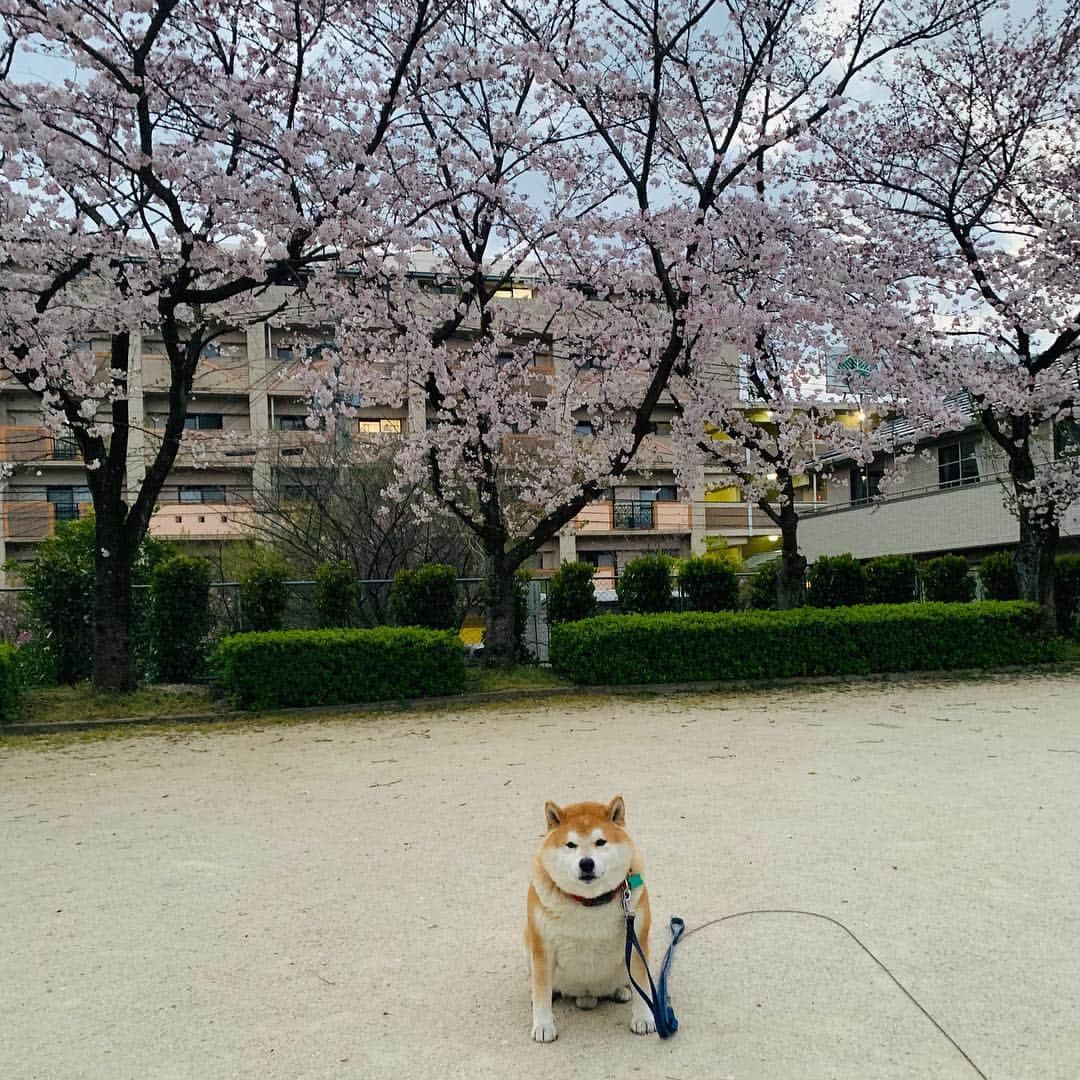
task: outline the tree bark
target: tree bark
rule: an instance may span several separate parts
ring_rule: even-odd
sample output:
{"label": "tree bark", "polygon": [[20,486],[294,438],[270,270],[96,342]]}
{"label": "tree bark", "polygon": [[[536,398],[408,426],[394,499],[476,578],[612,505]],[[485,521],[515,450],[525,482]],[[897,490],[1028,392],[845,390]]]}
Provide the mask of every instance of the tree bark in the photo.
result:
{"label": "tree bark", "polygon": [[96,517],[95,582],[93,614],[94,623],[93,682],[96,689],[127,692],[136,688],[137,680],[133,643],[132,568],[137,550],[128,550],[122,539],[122,530],[115,522]]}
{"label": "tree bark", "polygon": [[798,528],[799,518],[795,503],[795,490],[793,478],[784,471],[779,478],[780,507],[778,511],[764,496],[758,503],[759,508],[769,517],[780,530],[782,542],[780,568],[776,583],[778,609],[785,610],[801,606],[805,603],[805,584],[806,558],[800,554],[798,543]]}
{"label": "tree bark", "polygon": [[780,513],[780,524],[782,543],[780,572],[777,577],[777,606],[781,611],[801,606],[805,603],[806,587],[805,589],[806,559],[799,551],[797,534],[799,518],[792,501],[788,501],[782,505]]}
{"label": "tree bark", "polygon": [[518,565],[505,558],[489,554],[485,561],[486,606],[483,656],[486,667],[505,668],[512,666],[519,658],[519,644],[517,632],[517,603],[515,577]]}
{"label": "tree bark", "polygon": [[1053,507],[1031,507],[1024,498],[1025,489],[1029,490],[1035,478],[1036,470],[1026,438],[1019,446],[1014,445],[1008,455],[1010,476],[1014,486],[1019,524],[1019,536],[1014,563],[1019,598],[1044,605],[1049,622],[1053,626],[1055,621],[1054,570],[1060,529]]}

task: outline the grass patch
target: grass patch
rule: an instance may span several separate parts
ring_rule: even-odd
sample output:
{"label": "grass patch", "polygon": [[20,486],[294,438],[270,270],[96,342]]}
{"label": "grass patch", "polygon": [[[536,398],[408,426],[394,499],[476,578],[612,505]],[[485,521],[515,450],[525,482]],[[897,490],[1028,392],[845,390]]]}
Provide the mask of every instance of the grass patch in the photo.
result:
{"label": "grass patch", "polygon": [[154,716],[166,716],[217,711],[220,707],[209,689],[190,687],[173,689],[160,686],[145,686],[130,693],[98,692],[89,682],[71,686],[27,689],[20,696],[20,723],[58,723],[88,720]]}
{"label": "grass patch", "polygon": [[488,669],[481,667],[467,669],[465,693],[478,693],[511,690],[524,690],[569,687],[573,685],[569,680],[561,677],[547,668],[531,665],[521,665],[506,669]]}

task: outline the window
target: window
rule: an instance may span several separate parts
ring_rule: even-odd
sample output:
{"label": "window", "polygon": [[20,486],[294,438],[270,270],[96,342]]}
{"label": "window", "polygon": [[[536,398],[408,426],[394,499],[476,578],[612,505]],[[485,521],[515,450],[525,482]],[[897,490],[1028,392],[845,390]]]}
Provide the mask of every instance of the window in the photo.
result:
{"label": "window", "polygon": [[184,427],[188,430],[223,430],[223,418],[222,414],[198,413],[185,416]]}
{"label": "window", "polygon": [[1080,456],[1080,420],[1061,420],[1054,425],[1054,444],[1055,458]]}
{"label": "window", "polygon": [[51,460],[75,460],[78,455],[78,445],[73,435],[62,435],[53,438],[50,456]]}
{"label": "window", "polygon": [[639,500],[643,502],[660,501],[670,502],[673,501],[678,501],[677,485],[661,485],[648,488],[643,487],[639,489]]}
{"label": "window", "polygon": [[979,475],[976,454],[977,436],[966,436],[956,441],[945,444],[938,448],[939,486],[948,487],[979,482]]}
{"label": "window", "polygon": [[222,348],[217,342],[207,342],[201,347],[200,356],[205,359],[214,359],[222,356]]}
{"label": "window", "polygon": [[[821,503],[828,502],[828,482],[826,478],[818,476],[815,482],[812,478],[808,478],[809,483],[795,488],[795,502],[804,504],[816,502]],[[876,482],[880,483],[880,474],[875,478]]]}
{"label": "window", "polygon": [[209,503],[220,503],[225,502],[225,490],[223,485],[183,485],[179,487],[178,497],[180,503],[194,504]]}
{"label": "window", "polygon": [[671,421],[652,421],[649,425],[650,434],[662,437],[670,437],[672,434],[672,425]]}
{"label": "window", "polygon": [[574,434],[582,438],[595,436],[595,429],[593,423],[589,421],[576,421],[574,428]]}
{"label": "window", "polygon": [[572,361],[575,367],[581,370],[601,370],[603,366],[602,356],[596,354],[572,355]]}
{"label": "window", "polygon": [[294,359],[294,351],[292,347],[278,346],[275,350],[275,359],[280,363],[289,362]]}
{"label": "window", "polygon": [[357,431],[362,434],[401,434],[403,430],[403,421],[399,418],[366,418],[357,420]]}
{"label": "window", "polygon": [[279,431],[301,431],[308,430],[307,420],[307,416],[283,415],[277,417]]}
{"label": "window", "polygon": [[866,465],[854,466],[850,469],[850,496],[852,504],[866,503],[878,497],[880,493],[880,486],[884,471],[884,465],[876,463],[870,463]]}
{"label": "window", "polygon": [[54,506],[55,519],[57,523],[77,520],[79,516],[79,503],[91,503],[92,497],[88,487],[66,486],[47,486],[46,491],[47,501]]}

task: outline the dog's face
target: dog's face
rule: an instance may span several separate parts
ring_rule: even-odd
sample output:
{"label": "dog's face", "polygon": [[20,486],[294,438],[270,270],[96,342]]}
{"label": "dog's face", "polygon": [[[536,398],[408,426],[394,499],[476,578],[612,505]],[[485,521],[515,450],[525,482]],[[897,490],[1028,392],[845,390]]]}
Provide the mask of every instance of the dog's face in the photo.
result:
{"label": "dog's face", "polygon": [[627,877],[634,848],[625,827],[625,807],[621,796],[616,796],[609,804],[586,802],[561,808],[551,801],[544,805],[548,831],[540,852],[541,863],[558,888],[573,895],[589,897],[598,896],[614,889]]}

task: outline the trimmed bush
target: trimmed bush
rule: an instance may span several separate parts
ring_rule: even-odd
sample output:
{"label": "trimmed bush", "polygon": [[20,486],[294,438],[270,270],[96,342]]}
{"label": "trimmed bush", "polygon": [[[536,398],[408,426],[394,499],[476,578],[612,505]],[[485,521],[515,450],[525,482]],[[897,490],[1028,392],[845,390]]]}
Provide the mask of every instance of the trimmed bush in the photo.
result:
{"label": "trimmed bush", "polygon": [[1026,602],[984,602],[961,605],[940,603],[872,605],[832,609],[607,616],[551,627],[550,658],[554,670],[582,684],[662,683],[708,680],[859,674],[893,671],[986,668],[1056,659],[1061,656],[1061,641],[1047,636],[1040,607]]}
{"label": "trimmed bush", "polygon": [[865,601],[870,604],[893,603],[909,603],[917,600],[918,569],[915,557],[908,555],[886,555],[871,560],[863,567],[866,583]]}
{"label": "trimmed bush", "polygon": [[764,564],[754,576],[751,583],[748,601],[748,606],[753,609],[763,609],[774,610],[777,606],[777,596],[778,580],[781,568],[781,560],[778,558]]}
{"label": "trimmed bush", "polygon": [[241,634],[223,639],[217,650],[214,663],[224,690],[234,705],[245,708],[271,708],[355,703],[461,693],[465,684],[465,660],[460,638],[454,633],[417,628],[380,627],[371,629],[304,630]]}
{"label": "trimmed bush", "polygon": [[240,594],[243,626],[250,631],[273,631],[283,628],[288,601],[287,572],[285,566],[275,563],[265,562],[252,566],[240,580]]}
{"label": "trimmed bush", "polygon": [[986,599],[1001,600],[1014,600],[1018,598],[1018,588],[1015,573],[1013,552],[1003,551],[986,556],[979,565],[977,573]]}
{"label": "trimmed bush", "polygon": [[974,595],[975,583],[969,575],[969,565],[963,557],[949,554],[932,559],[923,565],[921,572],[925,600],[954,603],[971,601]]}
{"label": "trimmed bush", "polygon": [[864,603],[866,591],[866,576],[861,564],[849,553],[832,556],[820,556],[811,566],[808,573],[809,588],[806,601],[813,607],[828,608],[855,605]]}
{"label": "trimmed bush", "polygon": [[0,724],[10,723],[18,719],[18,692],[16,650],[9,644],[0,642]]}
{"label": "trimmed bush", "polygon": [[[90,515],[59,525],[54,536],[43,541],[31,562],[21,569],[26,584],[25,607],[33,630],[34,647],[39,651],[32,664],[21,661],[23,667],[35,666],[45,682],[74,683],[90,676],[93,656],[93,609],[96,535],[94,516]],[[170,545],[148,534],[141,541],[132,572],[132,585],[148,585],[153,567],[173,553]],[[133,592],[133,645],[140,670],[145,671],[147,656],[145,590]]]}
{"label": "trimmed bush", "polygon": [[359,588],[353,567],[346,561],[327,562],[317,567],[315,574],[315,600],[318,622],[320,628],[347,628],[355,626],[359,622],[360,610]]}
{"label": "trimmed bush", "polygon": [[455,568],[442,564],[426,564],[415,570],[401,569],[394,577],[391,589],[389,605],[392,620],[399,626],[415,626],[441,630],[457,629],[461,619],[459,592]]}
{"label": "trimmed bush", "polygon": [[173,556],[159,564],[153,569],[150,590],[150,641],[158,678],[168,682],[185,682],[203,673],[205,662],[205,647],[210,628],[209,588],[212,576],[212,567],[208,560],[182,555]]}
{"label": "trimmed bush", "polygon": [[1058,626],[1061,633],[1080,639],[1080,554],[1059,555],[1055,561],[1055,601]]}
{"label": "trimmed bush", "polygon": [[547,595],[547,619],[549,624],[574,621],[595,615],[597,605],[593,582],[594,568],[590,563],[580,562],[564,562],[551,578]]}
{"label": "trimmed bush", "polygon": [[692,609],[702,611],[736,610],[739,606],[738,581],[736,571],[729,561],[724,558],[706,557],[691,557],[683,562],[679,575],[679,583],[684,599]]}
{"label": "trimmed bush", "polygon": [[674,559],[664,555],[646,555],[630,561],[626,565],[616,584],[616,591],[623,611],[627,613],[653,613],[669,611],[672,597]]}

